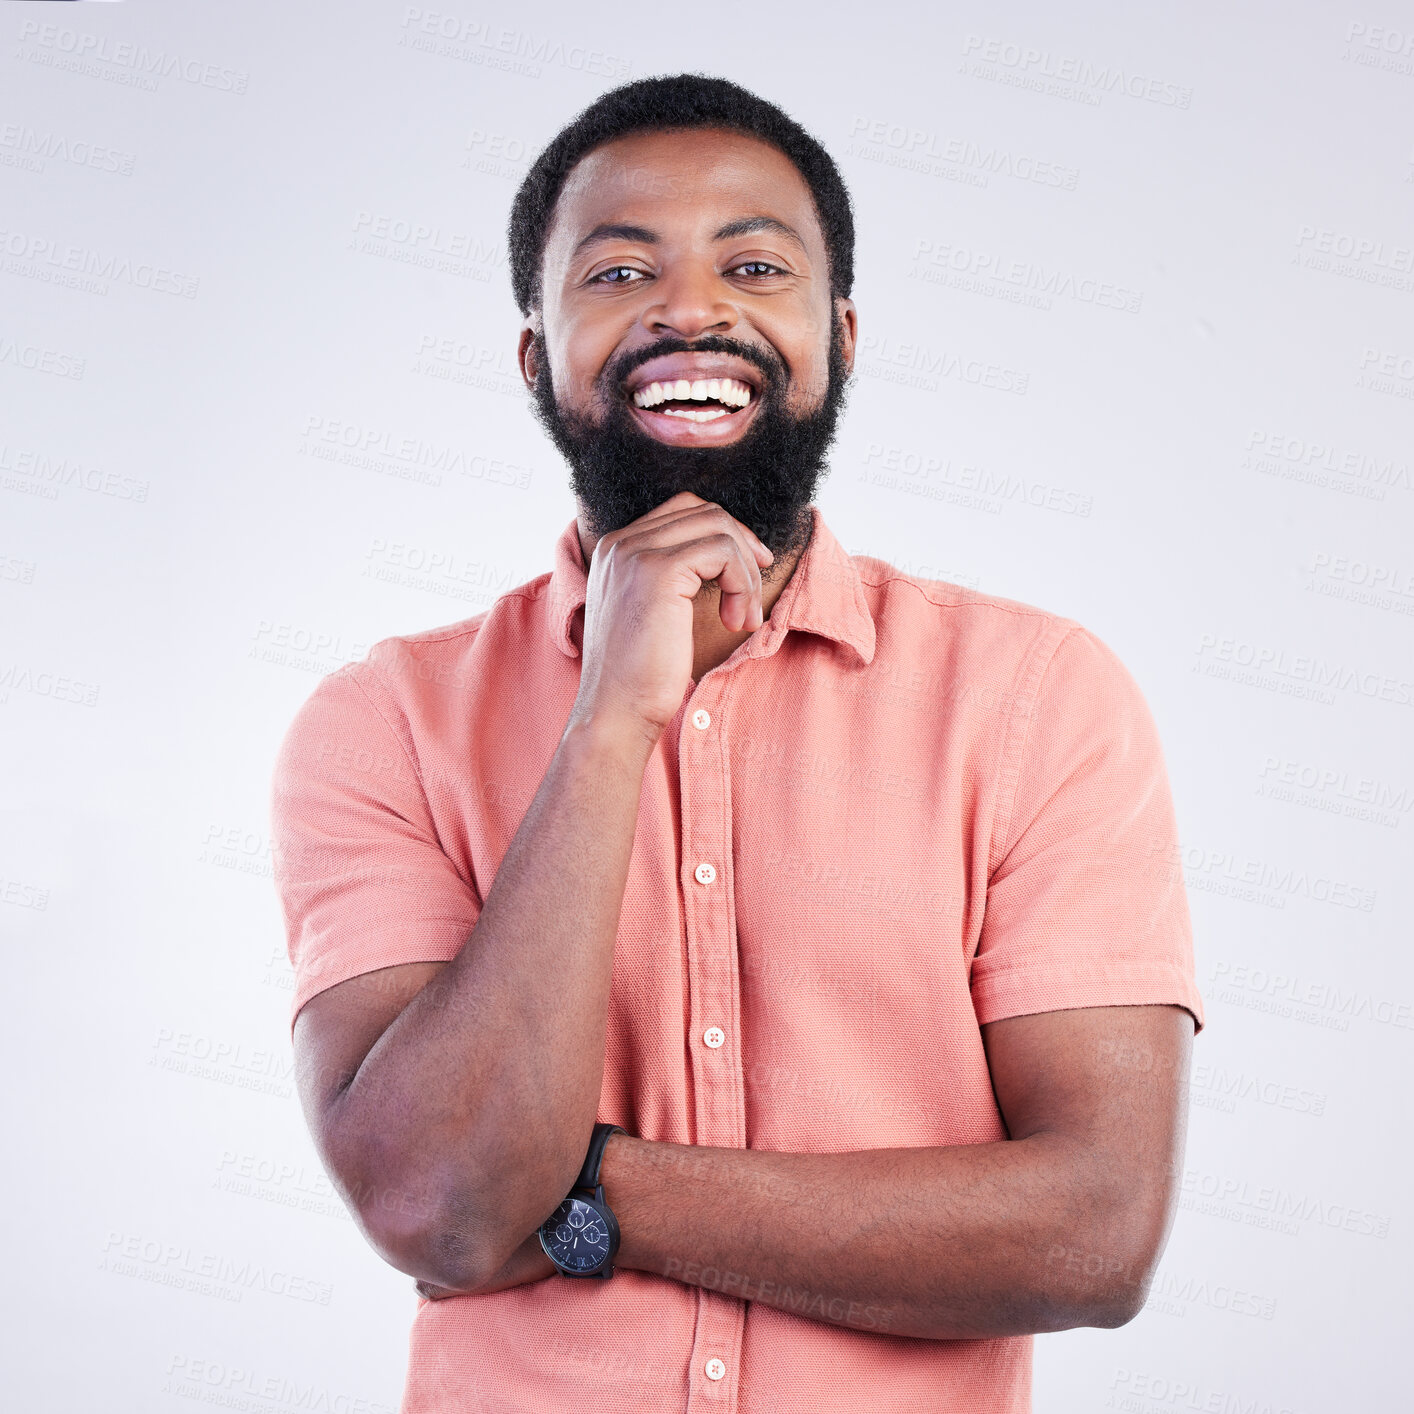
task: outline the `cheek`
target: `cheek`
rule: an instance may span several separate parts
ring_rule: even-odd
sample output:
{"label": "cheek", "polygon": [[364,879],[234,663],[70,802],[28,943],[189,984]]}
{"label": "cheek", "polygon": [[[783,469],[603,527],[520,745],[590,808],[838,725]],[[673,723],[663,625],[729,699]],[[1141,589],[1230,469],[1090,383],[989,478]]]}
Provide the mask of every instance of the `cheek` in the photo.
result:
{"label": "cheek", "polygon": [[828,362],[824,356],[817,356],[813,350],[806,352],[802,350],[799,358],[791,358],[791,386],[786,406],[794,413],[800,415],[818,408],[825,395],[828,385]]}
{"label": "cheek", "polygon": [[826,314],[811,307],[793,311],[789,322],[782,321],[774,326],[763,319],[758,326],[760,334],[767,339],[787,365],[790,388],[786,403],[791,410],[798,413],[819,404],[825,394],[829,380],[829,344],[831,329]]}
{"label": "cheek", "polygon": [[609,391],[603,384],[605,367],[618,345],[612,331],[606,331],[599,323],[578,319],[564,322],[557,328],[555,341],[550,353],[557,389],[561,397],[581,405],[601,400]]}

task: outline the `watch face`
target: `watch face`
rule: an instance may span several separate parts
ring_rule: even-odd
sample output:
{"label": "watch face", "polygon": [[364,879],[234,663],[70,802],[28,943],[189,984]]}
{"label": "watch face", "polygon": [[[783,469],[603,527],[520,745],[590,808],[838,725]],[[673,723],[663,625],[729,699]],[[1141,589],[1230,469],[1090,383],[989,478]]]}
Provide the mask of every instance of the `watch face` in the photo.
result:
{"label": "watch face", "polygon": [[610,1235],[603,1217],[594,1206],[576,1197],[567,1197],[540,1228],[542,1243],[553,1260],[573,1271],[593,1271],[606,1263],[610,1256]]}

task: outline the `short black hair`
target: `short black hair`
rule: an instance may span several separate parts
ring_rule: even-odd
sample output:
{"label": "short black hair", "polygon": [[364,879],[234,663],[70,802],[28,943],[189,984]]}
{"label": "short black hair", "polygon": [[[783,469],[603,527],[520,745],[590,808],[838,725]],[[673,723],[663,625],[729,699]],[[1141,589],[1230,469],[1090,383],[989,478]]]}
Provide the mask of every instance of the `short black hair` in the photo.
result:
{"label": "short black hair", "polygon": [[853,284],[854,221],[850,197],[835,164],[822,145],[779,107],[727,79],[694,73],[645,77],[603,93],[558,133],[535,160],[512,202],[508,228],[510,274],[515,300],[523,316],[542,303],[541,278],[545,243],[560,192],[572,168],[592,150],[619,137],[643,131],[720,127],[755,137],[776,147],[795,164],[812,195],[827,251],[832,297],[849,297]]}

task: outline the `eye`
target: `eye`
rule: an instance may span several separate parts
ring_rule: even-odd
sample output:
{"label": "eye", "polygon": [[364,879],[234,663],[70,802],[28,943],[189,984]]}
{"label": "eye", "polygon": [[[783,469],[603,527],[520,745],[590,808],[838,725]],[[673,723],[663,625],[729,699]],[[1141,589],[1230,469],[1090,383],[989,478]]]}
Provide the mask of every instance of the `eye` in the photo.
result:
{"label": "eye", "polygon": [[[767,262],[756,260],[743,263],[733,268],[737,270],[747,270],[754,267],[763,272],[772,272],[776,274],[782,274],[786,273],[783,269]],[[767,278],[762,274],[754,274],[747,277],[754,279]]]}
{"label": "eye", "polygon": [[642,272],[633,267],[621,266],[617,267],[611,267],[591,277],[588,283],[603,283],[607,285],[623,285],[634,281],[619,279],[609,279],[605,277],[623,274],[642,275]]}

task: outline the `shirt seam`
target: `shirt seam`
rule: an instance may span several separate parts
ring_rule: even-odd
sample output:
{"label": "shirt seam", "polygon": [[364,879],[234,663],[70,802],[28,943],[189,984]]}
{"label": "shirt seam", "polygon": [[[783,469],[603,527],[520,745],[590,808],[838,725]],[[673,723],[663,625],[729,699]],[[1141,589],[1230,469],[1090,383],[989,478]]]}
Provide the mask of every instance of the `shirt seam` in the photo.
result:
{"label": "shirt seam", "polygon": [[[974,969],[985,968],[980,978],[974,975],[971,986],[975,988],[1016,973],[1031,977],[1051,974],[1075,980],[1087,980],[1095,974],[1075,971],[1072,962],[1055,962],[1040,964],[1033,961],[1011,963],[1001,966],[984,968],[985,955],[975,960]],[[1163,958],[1108,958],[1104,960],[1105,976],[1130,971],[1166,970],[1175,971],[1186,977],[1190,973],[1185,963]]]}
{"label": "shirt seam", "polygon": [[[992,609],[1022,617],[1039,618],[1062,621],[1065,617],[1043,607],[1021,605],[1015,602],[1001,602],[1004,596],[979,595],[974,598],[949,601],[933,598],[915,578],[899,573],[871,580],[856,566],[860,582],[874,588],[893,583],[903,584],[915,590],[933,607],[944,608],[979,608]],[[962,586],[956,586],[962,594],[976,594]]]}
{"label": "shirt seam", "polygon": [[349,664],[349,676],[393,736],[413,770],[425,801],[427,800],[427,790],[420,764],[409,750],[402,734],[367,689],[356,668],[363,667],[379,682],[382,690],[393,696],[391,690],[379,669],[370,661],[365,660],[362,664]]}
{"label": "shirt seam", "polygon": [[[422,643],[441,643],[457,637],[478,634],[484,625],[485,618],[495,603],[474,617],[473,621],[441,630],[435,628],[406,635],[394,635],[388,640],[405,644]],[[540,598],[539,594],[532,595],[519,588],[507,591],[498,598]]]}
{"label": "shirt seam", "polygon": [[[1036,680],[1031,710],[1027,713],[1021,741],[1016,753],[1016,766],[1006,795],[1005,808],[998,813],[999,829],[996,823],[993,828],[993,845],[999,852],[994,860],[989,854],[987,874],[988,883],[1015,841],[1010,837],[1017,798],[1036,721],[1040,718],[1047,678],[1062,646],[1082,627],[1072,621],[1054,642]],[[999,758],[998,775],[1002,772],[1009,754],[1013,724]],[[1003,783],[999,779],[993,789],[1000,795]],[[1051,615],[1055,623],[1066,622]],[[1035,674],[1035,664],[1031,663],[1030,672]],[[1045,641],[1044,634],[1039,636],[1041,643]]]}

